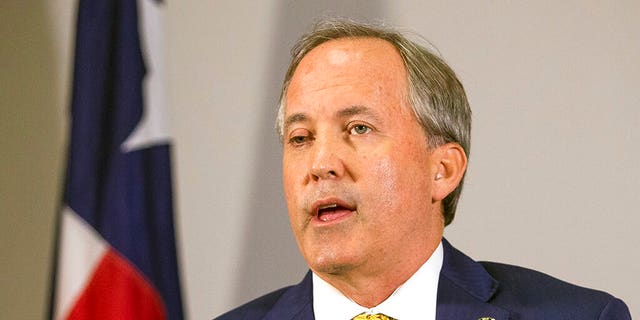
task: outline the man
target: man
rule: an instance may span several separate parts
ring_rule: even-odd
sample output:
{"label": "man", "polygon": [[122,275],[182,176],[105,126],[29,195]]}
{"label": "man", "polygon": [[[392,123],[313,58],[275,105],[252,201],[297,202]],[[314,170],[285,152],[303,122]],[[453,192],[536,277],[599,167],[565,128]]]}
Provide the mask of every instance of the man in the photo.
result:
{"label": "man", "polygon": [[443,237],[443,228],[453,220],[466,168],[470,142],[471,112],[462,86],[451,69],[436,55],[393,31],[351,22],[332,21],[319,24],[314,31],[302,38],[294,49],[292,62],[285,78],[277,124],[283,147],[284,187],[291,225],[299,247],[311,271],[300,284],[273,292],[223,315],[219,319],[555,319],[631,319],[623,302],[603,292],[578,287],[531,270],[494,263],[477,263],[452,247]]}

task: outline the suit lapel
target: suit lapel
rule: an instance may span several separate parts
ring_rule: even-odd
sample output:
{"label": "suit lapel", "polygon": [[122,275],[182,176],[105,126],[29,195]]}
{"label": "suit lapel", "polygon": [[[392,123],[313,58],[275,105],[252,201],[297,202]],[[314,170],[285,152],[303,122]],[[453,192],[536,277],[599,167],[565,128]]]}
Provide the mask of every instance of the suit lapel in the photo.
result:
{"label": "suit lapel", "polygon": [[436,316],[436,320],[463,319],[480,319],[484,317],[499,320],[509,320],[509,311],[493,305],[488,302],[498,290],[499,283],[489,275],[487,271],[479,264],[450,245],[447,240],[443,238],[444,260],[439,279]]}
{"label": "suit lapel", "polygon": [[264,320],[313,320],[314,318],[312,298],[313,293],[311,272],[309,271],[303,280],[297,285],[291,287],[283,293],[271,310],[265,315]]}

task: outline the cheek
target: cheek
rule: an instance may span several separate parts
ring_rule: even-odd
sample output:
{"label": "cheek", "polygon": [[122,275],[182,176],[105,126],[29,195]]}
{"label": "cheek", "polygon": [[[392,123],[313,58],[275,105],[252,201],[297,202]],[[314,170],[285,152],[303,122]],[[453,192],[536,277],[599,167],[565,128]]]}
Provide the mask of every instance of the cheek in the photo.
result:
{"label": "cheek", "polygon": [[397,206],[397,202],[401,201],[400,197],[401,189],[401,177],[397,167],[394,165],[395,161],[388,157],[383,158],[377,158],[370,168],[370,174],[367,176],[371,179],[363,186],[366,188],[370,198],[376,206],[375,210],[380,210],[387,211]]}
{"label": "cheek", "polygon": [[402,153],[397,153],[383,157],[377,158],[370,168],[370,181],[363,186],[372,191],[369,196],[376,204],[378,210],[382,210],[396,214],[400,214],[416,208],[407,208],[412,203],[416,203],[417,198],[422,197],[427,198],[430,191],[428,182],[425,178],[427,174],[426,164],[422,164],[421,158],[413,154],[411,158],[404,156],[394,156]]}
{"label": "cheek", "polygon": [[292,217],[292,213],[296,212],[298,195],[300,183],[299,184],[300,175],[299,168],[292,164],[292,162],[287,161],[285,156],[282,169],[283,171],[282,179],[283,177],[283,188],[286,202],[288,210],[290,217]]}
{"label": "cheek", "polygon": [[282,174],[285,193],[290,189],[294,189],[299,184],[299,180],[303,175],[302,168],[299,163],[302,163],[301,159],[296,159],[290,155],[285,152],[283,157],[282,166]]}

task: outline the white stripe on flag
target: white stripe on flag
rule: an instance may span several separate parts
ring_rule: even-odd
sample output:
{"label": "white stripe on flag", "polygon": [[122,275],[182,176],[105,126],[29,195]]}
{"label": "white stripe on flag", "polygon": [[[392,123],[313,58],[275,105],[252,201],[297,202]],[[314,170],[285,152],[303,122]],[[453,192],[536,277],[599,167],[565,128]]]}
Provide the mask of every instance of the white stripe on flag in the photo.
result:
{"label": "white stripe on flag", "polygon": [[59,251],[56,296],[54,319],[62,319],[66,317],[73,307],[87,285],[101,259],[108,250],[108,245],[98,233],[69,207],[65,206],[62,211],[62,217],[60,233]]}
{"label": "white stripe on flag", "polygon": [[143,80],[143,113],[142,118],[135,129],[127,138],[121,146],[123,153],[160,144],[168,144],[171,137],[169,132],[167,114],[168,114],[165,84],[166,66],[164,55],[164,34],[163,30],[164,20],[164,10],[156,1],[148,0],[139,0],[138,3],[141,32],[140,33],[140,44],[146,65],[147,73]]}

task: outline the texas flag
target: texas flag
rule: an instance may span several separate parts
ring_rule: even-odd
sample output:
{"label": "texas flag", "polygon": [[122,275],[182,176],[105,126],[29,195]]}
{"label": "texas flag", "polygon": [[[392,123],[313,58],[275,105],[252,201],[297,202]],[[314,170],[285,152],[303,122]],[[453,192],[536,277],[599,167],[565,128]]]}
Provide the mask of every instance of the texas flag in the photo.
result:
{"label": "texas flag", "polygon": [[80,0],[78,7],[78,15],[71,115],[71,132],[64,197],[58,227],[57,252],[50,318],[57,319],[183,319],[173,222],[169,138],[165,116],[166,108],[161,30],[163,3],[151,0]]}

